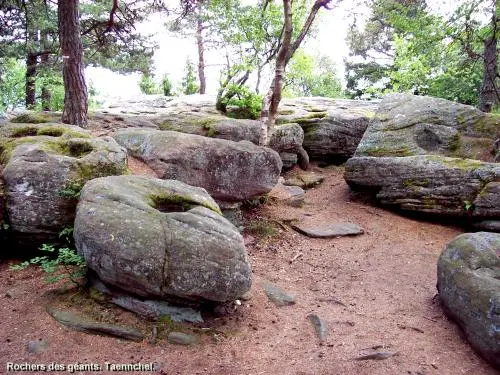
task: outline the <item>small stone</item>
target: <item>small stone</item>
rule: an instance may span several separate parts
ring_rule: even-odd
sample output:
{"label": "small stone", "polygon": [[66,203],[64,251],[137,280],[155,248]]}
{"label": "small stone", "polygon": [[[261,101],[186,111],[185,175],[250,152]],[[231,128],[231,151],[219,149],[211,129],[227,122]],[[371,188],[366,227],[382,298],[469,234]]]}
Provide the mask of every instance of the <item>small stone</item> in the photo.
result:
{"label": "small stone", "polygon": [[31,341],[28,342],[27,349],[29,353],[37,354],[41,352],[48,347],[48,342],[44,340],[40,339],[39,340],[35,340]]}
{"label": "small stone", "polygon": [[289,295],[277,286],[267,281],[262,284],[265,292],[268,298],[278,307],[292,305],[296,303],[295,297]]}
{"label": "small stone", "polygon": [[364,233],[364,229],[360,226],[356,224],[350,223],[337,223],[333,224],[329,224],[320,226],[307,227],[301,224],[297,225],[292,225],[292,228],[300,233],[313,238],[322,238],[337,237],[357,235]]}
{"label": "small stone", "polygon": [[167,341],[172,344],[183,345],[193,345],[197,343],[198,341],[198,337],[194,335],[182,333],[183,332],[170,332],[167,337]]}
{"label": "small stone", "polygon": [[312,324],[318,337],[321,341],[325,341],[327,334],[327,326],[326,324],[318,315],[314,314],[309,314],[308,317],[309,320]]}

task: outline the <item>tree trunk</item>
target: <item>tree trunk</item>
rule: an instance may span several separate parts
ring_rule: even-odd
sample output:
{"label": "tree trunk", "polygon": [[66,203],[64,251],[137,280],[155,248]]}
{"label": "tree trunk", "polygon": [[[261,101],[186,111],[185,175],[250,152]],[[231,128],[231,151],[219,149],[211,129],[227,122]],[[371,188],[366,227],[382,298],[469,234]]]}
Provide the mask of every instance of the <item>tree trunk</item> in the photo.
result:
{"label": "tree trunk", "polygon": [[282,44],[277,54],[274,79],[268,92],[262,101],[261,122],[261,128],[259,142],[262,145],[268,145],[270,137],[273,132],[279,104],[281,100],[281,95],[284,82],[286,66],[293,55],[307,34],[317,14],[318,10],[322,7],[327,7],[331,0],[316,0],[309,13],[308,17],[301,30],[294,42],[291,41],[293,29],[292,18],[292,0],[283,0],[284,16],[284,28]]}
{"label": "tree trunk", "polygon": [[206,80],[204,68],[205,68],[204,53],[203,27],[203,21],[201,16],[202,8],[202,0],[198,0],[197,30],[196,32],[196,36],[198,52],[198,72],[200,85],[199,86],[199,94],[205,94],[206,90]]}
{"label": "tree trunk", "polygon": [[59,30],[59,34],[63,64],[63,76],[65,93],[64,104],[64,109],[62,117],[63,123],[78,125],[86,128],[87,120],[88,101],[87,88],[84,76],[83,53],[83,48],[80,36],[80,29],[78,9],[79,5],[79,0],[58,0]]}
{"label": "tree trunk", "polygon": [[[42,111],[51,111],[51,102],[52,94],[46,83],[44,83],[41,89]],[[49,59],[49,53],[42,53],[40,60],[41,65],[46,69],[48,65]],[[44,50],[47,50],[48,46],[47,37],[47,33],[42,33],[41,43]]]}
{"label": "tree trunk", "polygon": [[38,64],[37,58],[37,54],[29,53],[28,52],[26,62],[26,74],[25,101],[26,109],[34,109],[36,105],[36,80],[37,62]]}
{"label": "tree trunk", "polygon": [[257,69],[257,78],[255,88],[255,93],[258,94],[259,94],[261,78],[262,74],[262,70],[263,68],[262,66],[258,66]]}
{"label": "tree trunk", "polygon": [[483,81],[480,93],[480,98],[479,109],[484,112],[491,112],[494,106],[499,103],[499,94],[497,85],[498,71],[498,61],[497,38],[497,27],[498,19],[495,12],[494,12],[491,23],[492,28],[491,37],[485,40],[484,45],[484,64]]}

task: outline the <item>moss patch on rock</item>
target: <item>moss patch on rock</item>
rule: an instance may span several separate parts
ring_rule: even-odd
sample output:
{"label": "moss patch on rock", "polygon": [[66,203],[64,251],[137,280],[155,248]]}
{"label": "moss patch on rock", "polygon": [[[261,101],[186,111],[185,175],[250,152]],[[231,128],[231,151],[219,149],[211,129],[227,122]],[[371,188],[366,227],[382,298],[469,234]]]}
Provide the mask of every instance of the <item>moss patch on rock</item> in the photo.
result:
{"label": "moss patch on rock", "polygon": [[215,212],[222,215],[220,209],[215,205],[208,203],[201,203],[194,200],[188,196],[185,196],[173,193],[160,193],[156,194],[151,194],[147,197],[149,201],[149,205],[154,208],[162,212],[183,212],[188,211],[193,208],[197,206],[202,206]]}
{"label": "moss patch on rock", "polygon": [[363,150],[363,154],[365,154],[369,156],[380,157],[386,156],[391,157],[397,157],[414,156],[415,154],[411,149],[406,147],[392,148],[382,147],[376,146],[370,149]]}
{"label": "moss patch on rock", "polygon": [[52,141],[48,141],[43,144],[42,149],[50,153],[56,153],[62,155],[78,158],[83,157],[93,151],[93,147],[91,143],[86,141],[78,141],[73,139],[68,141],[62,140]]}
{"label": "moss patch on rock", "polygon": [[28,123],[35,124],[51,122],[52,120],[50,117],[44,114],[40,113],[30,112],[26,112],[15,117],[10,120],[11,123]]}

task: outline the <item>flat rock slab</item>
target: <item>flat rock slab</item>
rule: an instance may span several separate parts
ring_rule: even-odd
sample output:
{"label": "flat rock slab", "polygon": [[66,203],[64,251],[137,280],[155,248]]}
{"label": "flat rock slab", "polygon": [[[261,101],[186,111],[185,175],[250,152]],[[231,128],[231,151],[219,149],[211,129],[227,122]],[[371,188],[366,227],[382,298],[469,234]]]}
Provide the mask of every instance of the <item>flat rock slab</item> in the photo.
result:
{"label": "flat rock slab", "polygon": [[296,303],[295,297],[288,294],[273,283],[265,281],[262,285],[266,294],[270,301],[272,301],[277,307],[292,305]]}
{"label": "flat rock slab", "polygon": [[104,301],[108,300],[113,303],[138,315],[145,319],[153,321],[157,321],[166,316],[170,317],[173,322],[203,323],[204,321],[200,312],[194,308],[174,305],[162,300],[149,300],[140,298],[125,294],[113,288],[109,288],[100,279],[91,279],[92,290],[97,292],[98,301],[100,296]]}
{"label": "flat rock slab", "polygon": [[348,236],[359,235],[364,233],[364,229],[360,226],[356,224],[350,223],[336,223],[334,224],[330,224],[319,226],[307,227],[301,224],[297,225],[292,225],[292,228],[300,233],[313,238],[322,238],[339,237]]}
{"label": "flat rock slab", "polygon": [[102,323],[80,316],[74,314],[68,311],[59,310],[52,307],[47,307],[46,310],[54,319],[63,325],[71,329],[78,331],[92,334],[96,334],[112,336],[128,340],[139,342],[144,339],[144,335],[139,331],[133,328],[115,325],[114,324]]}
{"label": "flat rock slab", "polygon": [[185,346],[197,344],[196,343],[198,342],[198,337],[194,335],[184,333],[180,332],[170,332],[167,337],[167,341],[172,344],[183,345],[187,345]]}
{"label": "flat rock slab", "polygon": [[305,192],[301,187],[297,186],[289,186],[283,185],[280,181],[268,194],[269,197],[278,201],[284,202],[288,205],[295,207],[300,207],[304,202]]}

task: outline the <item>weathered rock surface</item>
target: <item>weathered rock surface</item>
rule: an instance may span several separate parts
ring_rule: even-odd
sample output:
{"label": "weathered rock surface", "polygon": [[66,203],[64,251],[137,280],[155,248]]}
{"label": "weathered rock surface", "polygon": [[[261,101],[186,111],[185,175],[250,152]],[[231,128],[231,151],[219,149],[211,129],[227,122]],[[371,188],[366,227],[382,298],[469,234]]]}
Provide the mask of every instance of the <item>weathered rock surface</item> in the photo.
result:
{"label": "weathered rock surface", "polygon": [[465,332],[469,342],[484,358],[496,368],[500,370],[500,235],[486,232],[461,234],[448,244],[438,260],[437,285],[441,302],[447,314],[455,320]]}
{"label": "weathered rock surface", "polygon": [[457,157],[489,161],[493,161],[493,156],[490,151],[500,131],[500,116],[492,114],[486,114],[473,107],[437,98],[402,94],[393,94],[385,97],[381,102],[374,118],[357,149],[355,156],[372,156],[397,157],[434,154],[451,157]]}
{"label": "weathered rock surface", "polygon": [[[367,188],[376,193],[377,198],[383,203],[396,206],[401,209],[443,215],[464,216],[476,221],[500,219],[500,165],[487,161],[492,159],[488,144],[493,143],[492,135],[500,129],[500,117],[479,112],[475,108],[440,99],[399,94],[387,96],[381,103],[380,107],[372,123],[366,132],[354,156],[346,164],[345,179],[352,188]],[[464,157],[476,157],[484,160],[473,160]]]}
{"label": "weathered rock surface", "polygon": [[350,223],[332,223],[334,224],[329,224],[317,226],[308,226],[303,224],[293,225],[292,224],[292,228],[300,233],[312,238],[324,238],[337,237],[359,235],[364,233],[364,229],[360,226],[356,224]]}
{"label": "weathered rock surface", "polygon": [[[154,120],[158,125],[161,130],[175,131],[184,133],[200,135],[208,137],[230,140],[235,142],[244,141],[248,141],[258,145],[261,125],[260,121],[241,119],[233,119],[223,116],[215,111],[215,113],[206,109],[204,111],[196,112],[192,109],[179,112],[171,111],[158,117]],[[277,126],[270,139],[269,147],[281,154],[282,153],[287,153],[295,156],[295,161],[286,154],[284,161],[287,161],[287,167],[291,168],[299,161],[301,165],[308,164],[308,157],[302,146],[304,138],[304,133],[301,127],[297,124],[287,124],[282,126]]]}
{"label": "weathered rock surface", "polygon": [[242,237],[234,226],[222,216],[217,205],[204,189],[193,187],[177,181],[135,176],[119,176],[95,179],[85,185],[78,205],[74,233],[77,249],[84,257],[88,265],[104,283],[145,299],[183,300],[201,301],[205,300],[224,301],[235,299],[250,289],[252,277]]}
{"label": "weathered rock surface", "polygon": [[304,202],[305,194],[304,190],[300,187],[296,186],[288,186],[284,185],[279,181],[278,184],[268,193],[268,197],[275,200],[283,202],[288,205],[295,207],[301,207]]}
{"label": "weathered rock surface", "polygon": [[353,155],[370,121],[375,114],[378,103],[364,101],[322,98],[298,98],[283,100],[280,105],[277,123],[297,123],[304,129],[304,139],[303,146],[311,158],[325,161],[329,159],[336,160],[345,160]]}
{"label": "weathered rock surface", "polygon": [[111,302],[142,317],[142,318],[153,321],[157,321],[165,317],[169,317],[172,321],[177,322],[203,323],[203,319],[199,310],[185,306],[177,306],[162,300],[143,299],[129,295],[120,290],[114,288],[110,288],[102,283],[102,281],[94,277],[90,277],[92,287],[90,290],[93,298],[100,302]]}
{"label": "weathered rock surface", "polygon": [[56,241],[58,232],[64,228],[73,226],[76,205],[79,191],[86,181],[96,177],[123,174],[126,170],[126,153],[111,137],[93,138],[89,133],[78,127],[52,124],[37,125],[29,124],[19,124],[0,127],[0,150],[3,167],[2,178],[4,186],[6,213],[12,235],[18,244],[36,248],[42,243]]}
{"label": "weathered rock surface", "polygon": [[257,146],[247,141],[235,142],[170,131],[160,131],[137,129],[124,129],[117,132],[115,136],[116,141],[127,149],[129,153],[145,162],[163,179],[175,179],[191,185],[205,188],[213,198],[219,201],[235,202],[254,198],[268,192],[276,185],[282,166],[281,160],[276,152],[268,148]]}
{"label": "weathered rock surface", "polygon": [[128,340],[140,342],[144,339],[144,335],[135,328],[116,325],[115,324],[103,323],[84,317],[72,313],[68,311],[59,310],[48,306],[47,311],[56,321],[69,328],[78,331],[87,333],[112,336]]}

